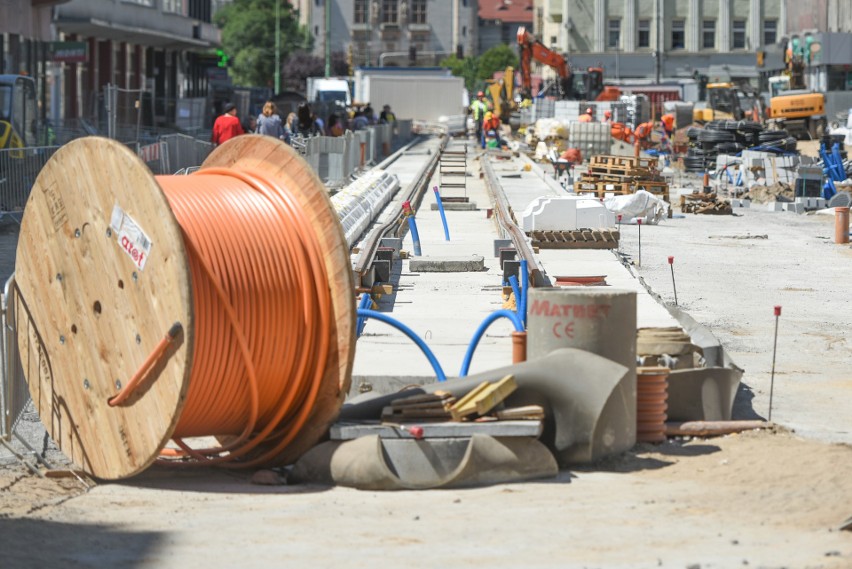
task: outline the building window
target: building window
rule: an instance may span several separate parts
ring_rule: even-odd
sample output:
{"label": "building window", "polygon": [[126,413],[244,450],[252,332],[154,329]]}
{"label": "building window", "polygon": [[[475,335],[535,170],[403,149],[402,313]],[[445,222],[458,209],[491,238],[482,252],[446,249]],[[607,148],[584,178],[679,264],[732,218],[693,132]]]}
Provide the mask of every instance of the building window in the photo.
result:
{"label": "building window", "polygon": [[384,24],[398,24],[398,4],[397,0],[382,0],[382,15],[381,22]]}
{"label": "building window", "polygon": [[735,20],[733,23],[732,49],[745,49],[746,45],[746,20]]}
{"label": "building window", "polygon": [[354,20],[353,20],[355,24],[367,24],[368,20],[369,0],[354,0]]}
{"label": "building window", "polygon": [[715,49],[716,25],[716,20],[704,20],[702,30],[702,47],[705,49]]}
{"label": "building window", "polygon": [[427,0],[411,0],[411,23],[418,24],[427,24]]}
{"label": "building window", "polygon": [[462,28],[462,36],[465,37],[467,36],[467,28],[468,27],[464,26]]}
{"label": "building window", "polygon": [[764,45],[767,46],[774,45],[777,41],[777,20],[765,20],[764,23]]}
{"label": "building window", "polygon": [[184,15],[184,4],[183,0],[163,0],[162,7],[163,12]]}
{"label": "building window", "polygon": [[672,20],[672,27],[671,37],[672,43],[672,49],[685,49],[685,20]]}
{"label": "building window", "polygon": [[638,42],[637,47],[642,48],[650,48],[650,41],[651,21],[648,19],[642,19],[638,21]]}
{"label": "building window", "polygon": [[620,47],[620,43],[621,19],[610,19],[608,22],[608,47],[612,48],[616,48]]}

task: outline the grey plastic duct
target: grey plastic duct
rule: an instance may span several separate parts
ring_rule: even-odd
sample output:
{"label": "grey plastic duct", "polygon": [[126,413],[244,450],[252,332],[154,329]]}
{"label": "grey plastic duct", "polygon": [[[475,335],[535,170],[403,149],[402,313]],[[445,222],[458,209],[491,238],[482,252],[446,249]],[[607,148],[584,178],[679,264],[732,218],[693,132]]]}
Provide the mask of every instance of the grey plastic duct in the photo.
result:
{"label": "grey plastic duct", "polygon": [[[587,287],[541,288],[530,289],[528,304],[528,357],[532,359],[543,356],[558,348],[571,347],[597,354],[622,365],[628,370],[622,378],[600,421],[609,427],[613,439],[608,446],[611,453],[630,449],[635,445],[637,424],[636,413],[636,292],[609,288]],[[602,376],[591,373],[584,378],[592,390]],[[610,386],[601,385],[601,390],[606,393]]]}
{"label": "grey plastic duct", "polygon": [[519,388],[504,402],[507,407],[535,404],[543,405],[546,412],[545,426],[541,439],[552,451],[560,465],[590,463],[624,450],[626,437],[631,432],[635,440],[635,390],[634,386],[632,431],[625,424],[628,402],[620,387],[632,379],[635,387],[635,370],[600,356],[579,349],[563,348],[536,359],[463,378],[454,379],[388,395],[366,394],[353,398],[342,406],[340,420],[346,422],[380,419],[382,409],[395,399],[421,393],[429,393],[440,390],[449,392],[459,398],[484,381],[494,381],[512,373]]}
{"label": "grey plastic duct", "polygon": [[449,438],[418,440],[410,439],[383,439],[374,434],[347,441],[330,441],[313,448],[296,463],[290,475],[290,481],[339,485],[367,490],[387,490],[452,488],[512,482],[555,476],[558,472],[557,464],[549,450],[537,440],[526,437],[495,437],[477,434],[467,438]]}

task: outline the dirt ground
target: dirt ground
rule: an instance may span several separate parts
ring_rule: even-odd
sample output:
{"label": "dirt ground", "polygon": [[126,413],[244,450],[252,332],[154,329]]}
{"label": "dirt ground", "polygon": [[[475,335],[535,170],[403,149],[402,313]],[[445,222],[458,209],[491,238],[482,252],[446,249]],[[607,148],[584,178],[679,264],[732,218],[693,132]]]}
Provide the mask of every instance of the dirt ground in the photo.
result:
{"label": "dirt ground", "polygon": [[[734,413],[737,418],[768,417],[775,305],[782,305],[771,418],[783,427],[711,439],[673,440],[658,446],[644,445],[595,467],[561,472],[555,480],[463,490],[382,493],[303,485],[260,486],[249,483],[250,474],[215,471],[177,472],[156,467],[124,483],[100,483],[88,489],[76,479],[42,480],[15,466],[0,467],[0,567],[267,567],[295,564],[311,567],[444,566],[462,567],[717,568],[852,568],[852,532],[838,529],[852,514],[852,372],[850,368],[850,293],[852,248],[832,244],[833,218],[753,210],[731,216],[687,216],[642,229],[642,265],[634,270],[667,302],[674,301],[667,255],[674,255],[679,304],[716,334],[745,375]],[[629,261],[638,261],[638,227],[623,226],[622,251]]]}

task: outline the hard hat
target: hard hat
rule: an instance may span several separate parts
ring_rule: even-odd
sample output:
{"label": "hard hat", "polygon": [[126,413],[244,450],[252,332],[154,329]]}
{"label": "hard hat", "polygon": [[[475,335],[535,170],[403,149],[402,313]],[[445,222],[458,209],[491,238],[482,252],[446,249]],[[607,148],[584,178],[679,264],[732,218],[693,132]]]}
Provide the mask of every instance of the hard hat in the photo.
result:
{"label": "hard hat", "polygon": [[590,114],[594,113],[593,112],[592,108],[590,107],[585,110],[585,113]]}
{"label": "hard hat", "polygon": [[484,97],[484,93],[481,91],[480,91],[477,93],[477,97]]}
{"label": "hard hat", "polygon": [[484,115],[485,120],[489,120],[489,119],[493,118],[493,114],[491,111],[487,111]]}

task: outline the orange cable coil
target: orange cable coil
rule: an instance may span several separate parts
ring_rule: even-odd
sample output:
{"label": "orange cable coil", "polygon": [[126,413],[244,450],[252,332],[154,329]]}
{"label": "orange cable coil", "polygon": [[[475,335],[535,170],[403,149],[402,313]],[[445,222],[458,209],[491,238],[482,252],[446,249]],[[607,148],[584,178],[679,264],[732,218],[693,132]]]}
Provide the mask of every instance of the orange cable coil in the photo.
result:
{"label": "orange cable coil", "polygon": [[[242,169],[205,168],[190,176],[156,176],[183,232],[190,267],[196,328],[195,353],[185,405],[172,438],[181,449],[165,449],[161,455],[246,467],[256,466],[274,458],[293,440],[312,412],[323,374],[332,334],[332,302],[327,272],[315,231],[301,207],[288,191],[260,173]],[[229,442],[220,447],[192,450],[182,438],[213,435]]]}

